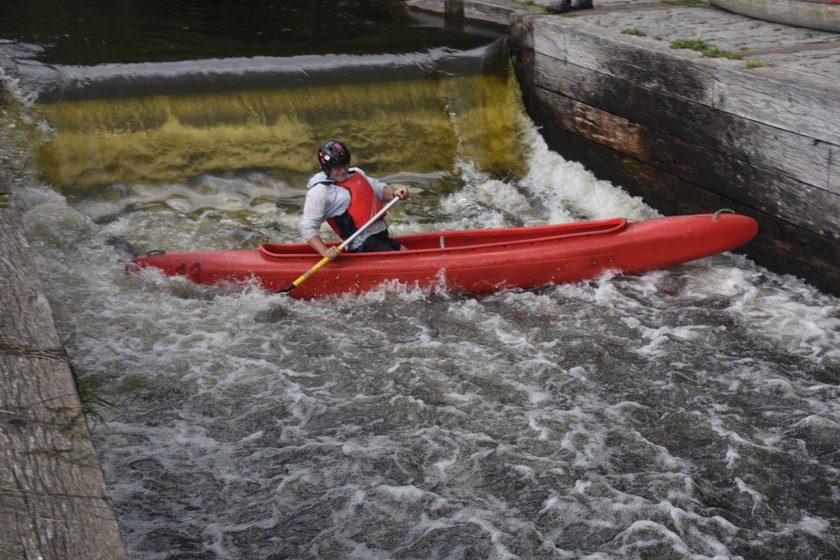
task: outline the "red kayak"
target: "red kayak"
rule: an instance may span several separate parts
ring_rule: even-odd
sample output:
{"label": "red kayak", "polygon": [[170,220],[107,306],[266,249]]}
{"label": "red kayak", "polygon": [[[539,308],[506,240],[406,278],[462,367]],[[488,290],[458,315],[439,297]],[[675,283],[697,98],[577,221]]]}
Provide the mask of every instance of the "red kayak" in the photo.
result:
{"label": "red kayak", "polygon": [[[749,242],[758,232],[757,222],[749,217],[725,213],[669,217],[633,222],[620,218],[597,221],[519,228],[434,232],[395,237],[409,250],[377,253],[348,253],[328,263],[310,278],[289,292],[291,297],[307,298],[368,291],[388,281],[421,288],[469,292],[491,292],[508,288],[525,288],[591,279],[608,270],[629,274],[662,268],[728,251]],[[208,285],[257,279],[265,289],[274,292],[287,291],[293,282],[319,262],[321,257],[306,244],[263,244],[258,249],[159,253],[136,258],[126,268],[131,271],[152,266],[171,276],[184,276],[197,283]]]}

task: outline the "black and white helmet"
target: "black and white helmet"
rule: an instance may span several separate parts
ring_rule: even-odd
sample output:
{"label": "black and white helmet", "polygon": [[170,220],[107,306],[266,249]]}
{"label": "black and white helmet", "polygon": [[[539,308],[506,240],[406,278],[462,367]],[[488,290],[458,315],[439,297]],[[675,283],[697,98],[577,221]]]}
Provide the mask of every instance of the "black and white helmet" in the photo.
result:
{"label": "black and white helmet", "polygon": [[328,175],[333,167],[350,164],[351,158],[350,152],[346,145],[340,141],[331,139],[324,142],[318,149],[318,161],[321,169]]}

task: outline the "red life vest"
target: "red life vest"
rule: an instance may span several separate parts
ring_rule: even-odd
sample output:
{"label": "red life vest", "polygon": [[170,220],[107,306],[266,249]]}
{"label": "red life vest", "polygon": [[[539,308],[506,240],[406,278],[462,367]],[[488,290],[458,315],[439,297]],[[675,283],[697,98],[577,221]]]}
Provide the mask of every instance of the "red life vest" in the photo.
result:
{"label": "red life vest", "polygon": [[359,172],[354,172],[345,180],[335,184],[350,191],[351,199],[349,206],[343,214],[327,219],[328,223],[337,234],[343,239],[350,237],[360,227],[365,224],[384,206],[363,174]]}

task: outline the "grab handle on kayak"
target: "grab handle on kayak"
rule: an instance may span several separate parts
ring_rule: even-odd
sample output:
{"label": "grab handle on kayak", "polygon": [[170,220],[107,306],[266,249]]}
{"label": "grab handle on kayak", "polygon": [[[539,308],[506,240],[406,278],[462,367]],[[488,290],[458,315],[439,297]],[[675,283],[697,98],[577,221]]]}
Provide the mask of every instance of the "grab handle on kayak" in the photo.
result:
{"label": "grab handle on kayak", "polygon": [[[378,212],[366,223],[354,233],[337,246],[337,250],[341,252],[365,230],[374,223],[383,217],[388,210],[401,200],[399,197],[395,197]],[[332,259],[328,257],[323,257],[320,261],[297,279],[287,288],[281,291],[281,293],[288,293],[304,282]]]}

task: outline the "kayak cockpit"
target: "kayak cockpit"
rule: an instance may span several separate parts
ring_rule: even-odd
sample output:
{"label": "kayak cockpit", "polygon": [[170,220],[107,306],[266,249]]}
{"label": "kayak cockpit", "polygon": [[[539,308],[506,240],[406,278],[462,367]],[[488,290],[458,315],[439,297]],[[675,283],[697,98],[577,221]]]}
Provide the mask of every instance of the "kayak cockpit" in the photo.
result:
{"label": "kayak cockpit", "polygon": [[[446,232],[424,233],[395,237],[410,253],[423,252],[447,252],[468,249],[478,249],[508,245],[516,245],[541,241],[604,235],[618,232],[626,227],[628,222],[625,218],[614,218],[606,220],[516,228],[505,228],[482,230],[457,230]],[[263,257],[278,258],[315,254],[314,250],[306,244],[261,244],[259,250]]]}

